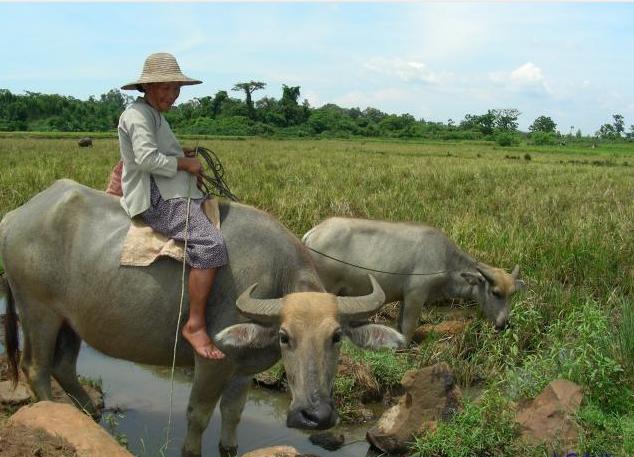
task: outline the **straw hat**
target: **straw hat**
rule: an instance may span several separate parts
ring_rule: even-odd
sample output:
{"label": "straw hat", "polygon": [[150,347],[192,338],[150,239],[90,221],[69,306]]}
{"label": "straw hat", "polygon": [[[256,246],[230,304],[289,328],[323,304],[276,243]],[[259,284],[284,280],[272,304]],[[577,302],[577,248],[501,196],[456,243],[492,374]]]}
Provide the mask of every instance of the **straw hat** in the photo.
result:
{"label": "straw hat", "polygon": [[170,82],[177,82],[183,85],[190,85],[201,84],[202,81],[189,78],[182,73],[178,64],[174,56],[168,53],[154,53],[146,58],[141,75],[137,81],[127,84],[120,88],[124,90],[140,90],[140,85],[147,83]]}

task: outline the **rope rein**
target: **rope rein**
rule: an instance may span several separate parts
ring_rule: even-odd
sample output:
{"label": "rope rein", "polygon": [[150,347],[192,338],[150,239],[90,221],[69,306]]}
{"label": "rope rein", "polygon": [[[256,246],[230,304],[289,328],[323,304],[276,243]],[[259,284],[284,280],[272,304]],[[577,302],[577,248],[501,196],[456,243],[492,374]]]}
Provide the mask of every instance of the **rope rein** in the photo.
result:
{"label": "rope rein", "polygon": [[306,246],[306,248],[313,252],[337,262],[360,269],[373,272],[392,275],[405,276],[428,276],[448,273],[457,271],[459,270],[444,270],[435,272],[421,273],[410,273],[392,272],[386,271],[370,268],[347,262]]}
{"label": "rope rein", "polygon": [[232,193],[224,179],[225,173],[223,166],[215,152],[203,147],[197,146],[195,150],[196,155],[200,155],[206,163],[213,176],[209,176],[204,173],[202,174],[202,178],[199,182],[200,189],[207,198],[214,196],[224,197],[230,200],[238,202],[239,198]]}
{"label": "rope rein", "polygon": [[[209,170],[211,170],[213,177],[206,175],[203,171],[197,185],[207,199],[213,196],[223,197],[234,201],[240,200],[232,193],[224,179],[225,171],[217,155],[213,151],[197,145],[194,151],[194,157],[200,155],[204,160]],[[192,184],[193,175],[189,181],[185,226],[184,247],[184,252],[182,265],[181,292],[178,317],[174,338],[173,355],[172,360],[170,380],[170,397],[168,421],[166,432],[165,450],[167,450],[170,440],[169,436],[170,434],[173,411],[174,381],[175,363],[177,347],[183,310],[186,268],[186,253],[188,242]]]}
{"label": "rope rein", "polygon": [[[186,211],[185,230],[183,255],[181,285],[181,293],[177,323],[174,337],[173,354],[170,378],[170,396],[168,422],[166,432],[166,437],[165,447],[166,451],[170,441],[169,440],[173,410],[174,380],[176,354],[183,309],[185,284],[186,262],[188,239],[189,220],[191,201],[191,195],[193,176],[190,176],[189,183],[188,194]],[[198,145],[195,150],[198,151]]]}

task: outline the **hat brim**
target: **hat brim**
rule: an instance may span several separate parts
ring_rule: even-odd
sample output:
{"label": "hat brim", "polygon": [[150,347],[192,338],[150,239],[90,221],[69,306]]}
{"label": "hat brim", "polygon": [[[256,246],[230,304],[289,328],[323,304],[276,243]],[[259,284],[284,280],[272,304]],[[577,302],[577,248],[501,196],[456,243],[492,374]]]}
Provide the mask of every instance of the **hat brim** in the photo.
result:
{"label": "hat brim", "polygon": [[202,81],[189,78],[182,78],[178,79],[174,78],[167,78],[163,79],[157,78],[153,78],[150,80],[141,80],[134,82],[121,86],[121,90],[140,90],[140,86],[143,84],[158,83],[172,82],[177,83],[182,86],[202,84]]}

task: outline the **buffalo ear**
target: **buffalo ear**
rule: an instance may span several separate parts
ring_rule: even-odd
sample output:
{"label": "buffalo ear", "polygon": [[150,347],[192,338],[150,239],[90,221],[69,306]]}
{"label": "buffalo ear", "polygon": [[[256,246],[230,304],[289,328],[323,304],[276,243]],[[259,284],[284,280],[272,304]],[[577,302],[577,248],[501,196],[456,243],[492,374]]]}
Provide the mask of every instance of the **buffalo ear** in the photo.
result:
{"label": "buffalo ear", "polygon": [[394,349],[406,346],[404,336],[394,329],[382,325],[372,324],[366,324],[355,327],[348,327],[344,330],[347,337],[356,345],[363,348],[376,349],[385,348]]}
{"label": "buffalo ear", "polygon": [[461,276],[469,285],[476,286],[484,283],[485,279],[484,278],[480,273],[467,272],[463,272],[462,271]]}
{"label": "buffalo ear", "polygon": [[278,335],[277,329],[273,327],[267,327],[253,323],[245,323],[230,326],[224,329],[214,336],[214,340],[219,347],[224,353],[224,348],[233,349],[258,348],[262,348],[270,346],[276,343]]}

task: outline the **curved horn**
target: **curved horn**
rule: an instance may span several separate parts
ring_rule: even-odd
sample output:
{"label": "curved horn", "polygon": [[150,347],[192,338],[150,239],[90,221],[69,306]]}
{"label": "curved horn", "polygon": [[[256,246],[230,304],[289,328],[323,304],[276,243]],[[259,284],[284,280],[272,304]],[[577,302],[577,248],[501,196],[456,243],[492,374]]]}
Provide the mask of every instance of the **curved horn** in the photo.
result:
{"label": "curved horn", "polygon": [[516,264],[512,271],[511,276],[512,274],[513,279],[517,280],[519,277],[520,268],[519,264]]}
{"label": "curved horn", "polygon": [[373,313],[379,310],[385,302],[385,294],[377,281],[372,275],[368,275],[372,285],[372,292],[368,295],[357,297],[337,297],[338,309],[341,318],[349,320],[358,320],[367,319]]}
{"label": "curved horn", "polygon": [[282,304],[282,299],[259,299],[251,297],[253,290],[257,287],[258,283],[255,283],[245,290],[238,298],[236,302],[236,305],[241,313],[247,317],[255,321],[264,322],[268,323],[277,320],[279,316]]}
{"label": "curved horn", "polygon": [[496,283],[496,278],[491,270],[487,265],[481,263],[477,263],[475,267],[476,267],[477,271],[481,273],[489,283],[494,284]]}

